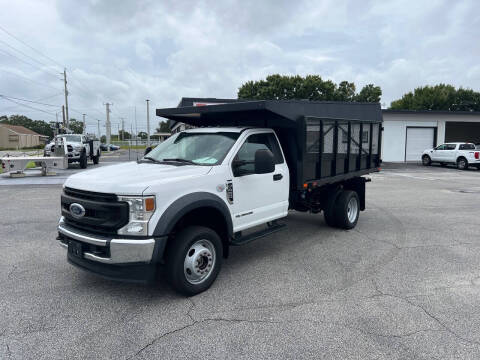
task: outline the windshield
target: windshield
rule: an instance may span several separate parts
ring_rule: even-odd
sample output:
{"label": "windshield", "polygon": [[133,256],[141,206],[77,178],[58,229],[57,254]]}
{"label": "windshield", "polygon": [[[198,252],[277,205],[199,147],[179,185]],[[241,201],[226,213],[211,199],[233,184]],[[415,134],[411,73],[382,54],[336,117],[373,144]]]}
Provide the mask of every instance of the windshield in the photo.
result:
{"label": "windshield", "polygon": [[197,165],[217,165],[222,161],[239,136],[239,133],[228,132],[208,133],[191,133],[183,132],[169,138],[160,144],[145,157],[160,161],[180,161],[185,160],[193,163]]}
{"label": "windshield", "polygon": [[61,137],[67,141],[65,142],[81,142],[81,136],[77,135],[65,135]]}

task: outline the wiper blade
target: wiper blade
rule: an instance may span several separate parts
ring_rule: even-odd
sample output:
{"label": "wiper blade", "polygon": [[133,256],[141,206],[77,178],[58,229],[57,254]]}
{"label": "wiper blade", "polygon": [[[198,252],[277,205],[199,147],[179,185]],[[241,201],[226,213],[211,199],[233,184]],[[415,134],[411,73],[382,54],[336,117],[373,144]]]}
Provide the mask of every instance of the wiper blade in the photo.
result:
{"label": "wiper blade", "polygon": [[166,158],[161,160],[166,161],[172,161],[186,163],[194,165],[198,165],[198,164],[190,160],[179,158]]}
{"label": "wiper blade", "polygon": [[144,156],[141,160],[140,158],[140,161],[144,159],[152,161],[152,162],[161,164],[162,162],[154,158],[148,156]]}

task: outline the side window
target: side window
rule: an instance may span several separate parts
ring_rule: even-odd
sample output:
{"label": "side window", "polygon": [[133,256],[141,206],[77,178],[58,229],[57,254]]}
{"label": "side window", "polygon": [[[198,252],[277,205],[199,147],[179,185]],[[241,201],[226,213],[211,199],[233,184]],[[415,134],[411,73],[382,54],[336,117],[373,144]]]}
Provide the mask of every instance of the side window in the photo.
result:
{"label": "side window", "polygon": [[456,144],[446,144],[445,146],[445,150],[455,150],[456,146]]}
{"label": "side window", "polygon": [[436,148],[434,149],[437,150],[445,150],[445,145],[441,145]]}
{"label": "side window", "polygon": [[459,146],[459,150],[475,150],[475,145],[473,144],[462,144]]}
{"label": "side window", "polygon": [[284,162],[278,142],[275,136],[271,133],[265,133],[261,134],[254,134],[249,136],[243,144],[235,156],[234,161],[238,161],[243,162],[243,164],[235,168],[235,173],[239,176],[253,174],[254,170],[255,152],[262,149],[267,149],[273,152],[275,164],[280,164]]}

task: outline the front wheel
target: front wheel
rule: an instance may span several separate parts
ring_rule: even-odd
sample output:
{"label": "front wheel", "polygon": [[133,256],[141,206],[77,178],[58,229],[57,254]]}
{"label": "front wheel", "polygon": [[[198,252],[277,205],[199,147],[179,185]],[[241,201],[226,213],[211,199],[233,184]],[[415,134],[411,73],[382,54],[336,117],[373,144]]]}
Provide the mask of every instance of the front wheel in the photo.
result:
{"label": "front wheel", "polygon": [[222,242],[216,232],[208,228],[199,226],[191,226],[179,232],[175,237],[170,239],[167,246],[166,257],[166,274],[167,280],[176,291],[187,296],[192,296],[207,290],[215,280],[221,268],[223,253]]}
{"label": "front wheel", "polygon": [[79,159],[80,166],[83,170],[84,169],[87,167],[87,157],[85,151],[83,151],[80,156],[80,161]]}
{"label": "front wheel", "polygon": [[349,190],[344,190],[339,196],[335,203],[335,210],[334,208],[336,224],[339,228],[347,229],[351,229],[355,227],[358,221],[360,209],[360,201],[358,195],[355,191]]}
{"label": "front wheel", "polygon": [[97,155],[93,157],[93,163],[96,165],[99,163],[100,153],[101,152],[97,151]]}
{"label": "front wheel", "polygon": [[422,158],[422,163],[424,166],[428,166],[431,165],[431,159],[428,155],[424,155]]}
{"label": "front wheel", "polygon": [[466,170],[468,167],[468,161],[464,158],[462,157],[457,160],[457,168],[460,170]]}

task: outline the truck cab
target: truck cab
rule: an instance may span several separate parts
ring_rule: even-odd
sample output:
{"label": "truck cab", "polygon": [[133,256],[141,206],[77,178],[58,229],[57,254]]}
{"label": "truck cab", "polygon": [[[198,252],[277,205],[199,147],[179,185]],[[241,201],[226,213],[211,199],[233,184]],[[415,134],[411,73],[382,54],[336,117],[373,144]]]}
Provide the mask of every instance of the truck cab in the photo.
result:
{"label": "truck cab", "polygon": [[[267,114],[260,112],[257,117],[266,126],[234,124],[199,127],[175,134],[137,161],[115,165],[73,175],[66,180],[61,200],[62,215],[58,227],[60,245],[66,248],[68,261],[79,267],[112,279],[143,282],[153,280],[159,267],[163,269],[169,283],[179,292],[186,295],[194,295],[207,289],[212,284],[221,268],[222,260],[228,256],[231,247],[241,245],[281,230],[285,226],[280,221],[292,210],[316,213],[324,211],[327,224],[337,228],[350,229],[356,225],[360,211],[365,209],[365,183],[369,180],[361,176],[377,169],[379,161],[380,120],[372,118],[370,123],[354,120],[341,122],[324,119],[307,119],[303,116],[296,121],[286,121],[287,128],[275,128],[264,120]],[[322,145],[325,137],[336,141],[338,148],[345,149],[344,154]],[[361,129],[369,129],[369,145],[362,145]],[[228,107],[223,119],[228,119],[233,109]],[[355,110],[360,114],[369,113],[360,107]],[[307,161],[317,170],[311,174]],[[258,103],[247,104],[258,111]],[[317,163],[323,158],[328,166]],[[321,141],[312,147],[312,139]],[[201,112],[215,109],[195,110]]]}

